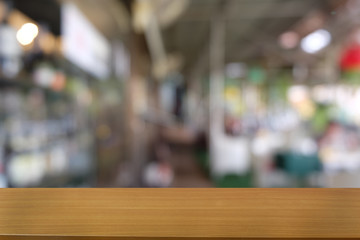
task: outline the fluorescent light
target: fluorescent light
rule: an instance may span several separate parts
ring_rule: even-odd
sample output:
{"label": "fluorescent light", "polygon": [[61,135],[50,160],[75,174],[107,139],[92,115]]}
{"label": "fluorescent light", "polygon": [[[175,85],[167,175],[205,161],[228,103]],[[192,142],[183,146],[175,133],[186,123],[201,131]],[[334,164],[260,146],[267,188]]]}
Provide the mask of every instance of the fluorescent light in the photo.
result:
{"label": "fluorescent light", "polygon": [[331,36],[329,32],[323,29],[321,29],[311,33],[302,39],[301,44],[302,49],[306,52],[312,54],[317,52],[329,45],[331,41]]}
{"label": "fluorescent light", "polygon": [[28,45],[33,42],[33,41],[36,37],[38,34],[38,28],[35,24],[31,23],[25,23],[17,32],[16,38],[21,45]]}

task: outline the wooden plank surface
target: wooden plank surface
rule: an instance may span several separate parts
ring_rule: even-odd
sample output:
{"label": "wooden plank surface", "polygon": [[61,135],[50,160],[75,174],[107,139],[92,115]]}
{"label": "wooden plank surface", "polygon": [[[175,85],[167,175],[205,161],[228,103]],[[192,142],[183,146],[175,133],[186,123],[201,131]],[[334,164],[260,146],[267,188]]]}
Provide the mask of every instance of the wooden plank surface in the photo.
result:
{"label": "wooden plank surface", "polygon": [[[181,238],[186,237],[195,238],[199,237],[214,238],[360,238],[360,190],[352,189],[1,189],[0,194],[0,239],[22,239],[26,236],[32,236],[32,239],[44,239],[37,236],[74,236],[70,239],[93,239],[86,236],[100,237],[103,239],[107,237],[126,237],[126,239],[169,237]],[[76,238],[82,236],[87,238]]]}

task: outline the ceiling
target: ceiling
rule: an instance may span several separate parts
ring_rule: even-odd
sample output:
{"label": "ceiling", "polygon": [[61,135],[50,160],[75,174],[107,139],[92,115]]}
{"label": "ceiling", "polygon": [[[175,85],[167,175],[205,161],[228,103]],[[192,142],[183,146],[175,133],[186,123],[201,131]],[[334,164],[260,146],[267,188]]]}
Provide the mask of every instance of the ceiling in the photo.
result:
{"label": "ceiling", "polygon": [[[126,32],[129,24],[129,18],[128,13],[123,4],[126,1],[110,0],[103,1],[95,0],[72,0],[79,7],[86,17],[86,18],[90,20],[93,25],[109,39],[119,38],[123,32]],[[13,0],[13,7],[16,8],[35,21],[49,28],[50,31],[56,35],[60,35],[61,31],[61,3],[66,0],[33,0],[29,1],[21,0]]]}
{"label": "ceiling", "polygon": [[[273,56],[282,51],[278,45],[277,40],[280,34],[286,31],[297,27],[298,23],[311,14],[318,11],[326,17],[330,16],[335,8],[347,1],[337,0],[191,0],[189,6],[175,24],[168,28],[163,30],[162,34],[167,52],[181,54],[184,60],[184,71],[190,71],[203,54],[209,49],[210,29],[211,22],[218,13],[221,5],[224,5],[224,14],[226,27],[225,31],[226,37],[226,50],[225,54],[226,62],[256,61],[269,54]],[[303,34],[308,33],[303,31]]]}
{"label": "ceiling", "polygon": [[[225,54],[226,62],[249,62],[260,61],[269,56],[273,60],[279,59],[283,61],[286,57],[290,59],[294,56],[299,56],[299,49],[285,51],[278,46],[278,36],[288,30],[295,30],[303,36],[319,27],[310,22],[305,26],[306,20],[315,14],[322,16],[326,21],[334,17],[334,11],[339,6],[344,4],[349,0],[190,0],[188,6],[176,20],[161,29],[161,34],[166,54],[181,56],[182,60],[182,71],[187,75],[201,61],[208,63],[208,57],[202,57],[209,52],[210,26],[215,16],[217,16],[222,8],[225,20]],[[121,38],[122,34],[132,25],[129,12],[130,0],[74,0],[81,10],[97,29],[109,39]],[[60,3],[65,0],[14,0],[14,6],[39,23],[46,23],[50,30],[56,35],[60,35]],[[156,0],[165,2],[170,0]]]}
{"label": "ceiling", "polygon": [[49,28],[50,31],[56,35],[60,35],[60,7],[59,3],[55,0],[33,0],[29,1],[19,0],[13,0],[13,7],[18,9],[32,19],[39,23],[44,25]]}

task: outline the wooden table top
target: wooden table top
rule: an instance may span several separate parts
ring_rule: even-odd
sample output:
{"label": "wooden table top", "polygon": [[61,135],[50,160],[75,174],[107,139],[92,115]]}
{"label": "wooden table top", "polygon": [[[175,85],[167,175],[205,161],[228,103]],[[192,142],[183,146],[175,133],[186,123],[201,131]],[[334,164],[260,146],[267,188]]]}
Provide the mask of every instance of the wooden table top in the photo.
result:
{"label": "wooden table top", "polygon": [[[106,239],[110,238],[137,239],[156,239],[160,237],[171,238],[208,238],[212,239],[229,238],[360,238],[360,190],[352,189],[1,189],[0,194],[0,239],[28,239],[46,239],[53,236],[65,236],[70,239]],[[54,239],[65,239],[58,237]]]}

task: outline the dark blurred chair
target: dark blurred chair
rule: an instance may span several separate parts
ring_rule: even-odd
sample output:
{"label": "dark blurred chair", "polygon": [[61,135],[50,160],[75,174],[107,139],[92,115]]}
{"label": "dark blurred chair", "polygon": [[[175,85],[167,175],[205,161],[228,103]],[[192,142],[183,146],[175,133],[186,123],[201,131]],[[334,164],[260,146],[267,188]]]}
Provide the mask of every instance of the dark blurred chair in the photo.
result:
{"label": "dark blurred chair", "polygon": [[275,164],[276,168],[283,170],[291,176],[297,179],[300,187],[305,187],[306,177],[313,173],[320,171],[322,167],[321,162],[319,158],[316,154],[310,155],[305,155],[300,153],[292,152],[282,152],[275,155]]}

